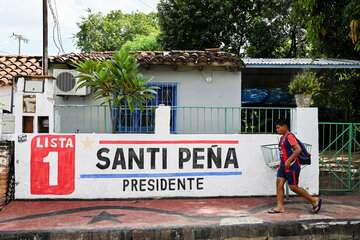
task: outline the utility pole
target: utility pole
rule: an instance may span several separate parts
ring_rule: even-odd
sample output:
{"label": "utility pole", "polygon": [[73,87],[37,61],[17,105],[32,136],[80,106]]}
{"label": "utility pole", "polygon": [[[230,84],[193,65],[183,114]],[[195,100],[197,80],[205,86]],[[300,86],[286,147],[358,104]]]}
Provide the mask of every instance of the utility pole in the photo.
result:
{"label": "utility pole", "polygon": [[25,42],[23,43],[28,43],[29,41],[29,39],[28,39],[23,36],[22,35],[13,33],[12,36],[12,37],[17,38],[19,42],[18,47],[18,55],[22,54],[21,53],[21,41]]}
{"label": "utility pole", "polygon": [[44,75],[48,75],[48,11],[47,4],[48,6],[47,0],[43,0],[43,52],[42,61],[42,74]]}

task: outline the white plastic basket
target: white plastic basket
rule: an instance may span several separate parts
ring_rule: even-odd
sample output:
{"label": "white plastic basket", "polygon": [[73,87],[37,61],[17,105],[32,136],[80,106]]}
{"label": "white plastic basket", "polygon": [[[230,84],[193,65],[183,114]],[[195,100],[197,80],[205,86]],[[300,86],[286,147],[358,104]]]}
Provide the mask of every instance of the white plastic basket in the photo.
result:
{"label": "white plastic basket", "polygon": [[[267,166],[272,169],[276,171],[280,163],[280,156],[278,146],[278,144],[268,144],[266,145],[261,145],[261,148],[264,161]],[[303,143],[306,149],[310,154],[312,145]]]}

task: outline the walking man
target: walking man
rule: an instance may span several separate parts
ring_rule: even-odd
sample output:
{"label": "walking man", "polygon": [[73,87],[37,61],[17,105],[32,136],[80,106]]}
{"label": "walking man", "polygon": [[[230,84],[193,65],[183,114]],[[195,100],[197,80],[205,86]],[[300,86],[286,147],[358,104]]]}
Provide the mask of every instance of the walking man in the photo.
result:
{"label": "walking man", "polygon": [[286,120],[280,119],[276,122],[276,130],[278,134],[282,136],[279,143],[280,163],[277,174],[276,186],[277,192],[277,206],[267,212],[271,214],[284,212],[284,185],[287,180],[289,185],[289,186],[292,191],[305,198],[312,204],[313,208],[312,212],[316,214],[320,211],[322,200],[316,197],[312,197],[306,190],[298,186],[298,181],[300,173],[301,166],[297,158],[302,150],[295,137],[289,130],[289,125]]}

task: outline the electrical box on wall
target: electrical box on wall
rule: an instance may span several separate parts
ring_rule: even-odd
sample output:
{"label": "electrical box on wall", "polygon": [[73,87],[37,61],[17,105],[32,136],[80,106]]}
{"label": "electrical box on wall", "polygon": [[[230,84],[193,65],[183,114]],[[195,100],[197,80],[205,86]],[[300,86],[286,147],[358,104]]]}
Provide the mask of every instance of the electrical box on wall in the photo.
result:
{"label": "electrical box on wall", "polygon": [[44,79],[42,78],[31,78],[29,79],[25,78],[24,88],[24,92],[38,93],[42,93],[44,90]]}
{"label": "electrical box on wall", "polygon": [[74,79],[74,77],[79,75],[79,72],[73,70],[63,69],[55,69],[54,68],[53,73],[54,78],[56,78],[54,86],[54,94],[57,95],[63,95],[80,96],[84,96],[90,94],[90,89],[86,87],[79,89],[77,89],[78,85],[77,83],[77,79]]}

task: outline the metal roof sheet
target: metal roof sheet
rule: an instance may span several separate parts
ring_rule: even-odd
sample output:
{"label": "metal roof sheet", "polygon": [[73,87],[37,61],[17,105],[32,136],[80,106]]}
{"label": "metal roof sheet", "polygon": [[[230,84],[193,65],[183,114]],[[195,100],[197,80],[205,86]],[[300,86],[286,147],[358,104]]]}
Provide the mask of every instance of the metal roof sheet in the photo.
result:
{"label": "metal roof sheet", "polygon": [[304,58],[281,58],[277,59],[271,58],[242,58],[243,62],[245,63],[245,67],[250,68],[360,68],[360,61],[356,60],[339,59],[323,58],[318,59]]}

